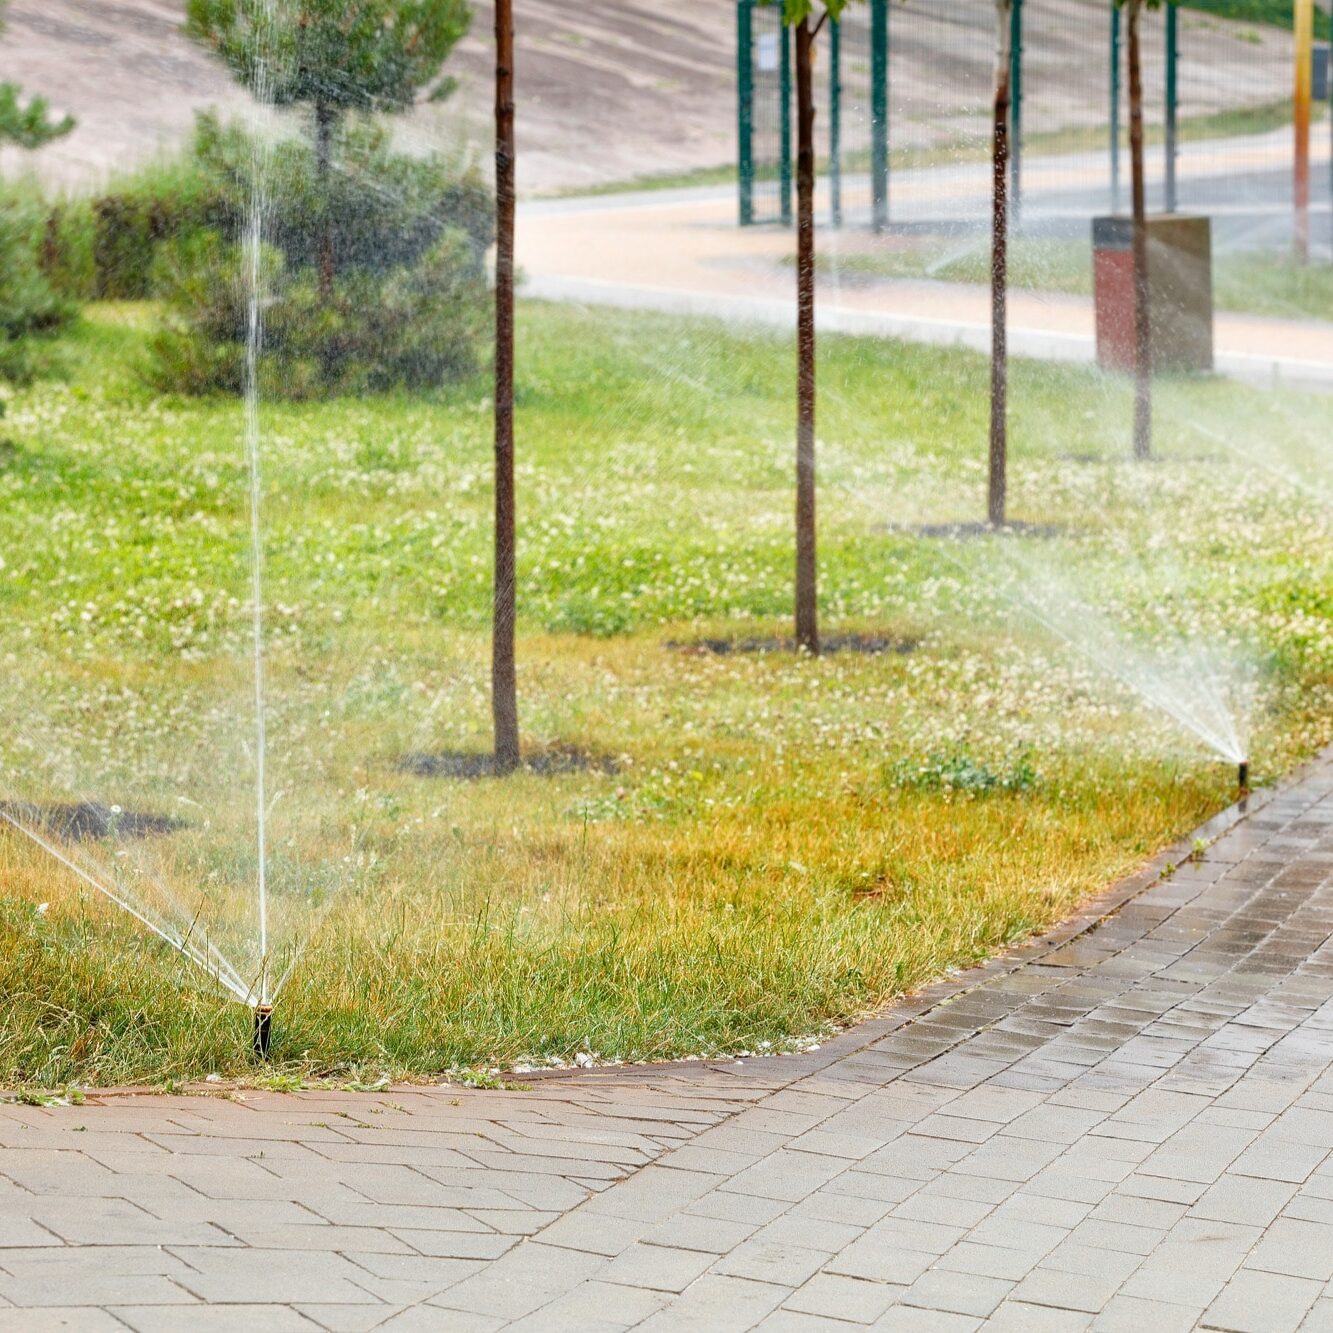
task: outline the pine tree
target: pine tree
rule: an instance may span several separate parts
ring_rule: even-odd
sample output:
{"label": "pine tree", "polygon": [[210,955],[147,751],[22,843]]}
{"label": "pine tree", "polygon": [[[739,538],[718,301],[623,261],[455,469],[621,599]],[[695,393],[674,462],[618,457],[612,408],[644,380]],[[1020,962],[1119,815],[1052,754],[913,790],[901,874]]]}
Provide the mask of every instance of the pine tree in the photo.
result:
{"label": "pine tree", "polygon": [[[29,150],[38,148],[71,132],[75,126],[75,120],[68,115],[57,121],[50,119],[50,105],[46,98],[37,95],[26,102],[22,100],[20,87],[12,83],[0,83],[0,143],[11,144]],[[0,30],[2,30],[9,0],[0,0]]]}
{"label": "pine tree", "polygon": [[[216,55],[258,100],[278,107],[303,106],[310,109],[322,194],[327,195],[339,122],[350,112],[398,114],[410,109],[418,100],[440,101],[453,90],[453,81],[441,76],[442,64],[469,24],[470,12],[465,0],[188,0],[186,32]],[[327,208],[320,235],[320,286],[325,296],[331,295],[336,262]]]}

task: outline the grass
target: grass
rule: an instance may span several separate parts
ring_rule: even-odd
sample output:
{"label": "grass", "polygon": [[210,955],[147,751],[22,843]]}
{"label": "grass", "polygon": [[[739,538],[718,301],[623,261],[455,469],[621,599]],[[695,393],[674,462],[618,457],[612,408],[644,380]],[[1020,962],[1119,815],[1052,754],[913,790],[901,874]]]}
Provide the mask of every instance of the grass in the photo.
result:
{"label": "grass", "polygon": [[[1286,256],[1263,252],[1226,252],[1213,256],[1214,306],[1220,310],[1288,318],[1329,319],[1333,312],[1333,266],[1323,261],[1301,265]],[[919,278],[974,284],[990,283],[990,254],[988,238],[974,237],[948,248],[920,243],[899,249],[831,252],[827,242],[819,262],[822,271],[852,281]],[[1014,288],[1085,295],[1092,293],[1092,259],[1089,242],[1018,237],[1010,238],[1009,279]]]}
{"label": "grass", "polygon": [[[1291,31],[1293,20],[1293,6],[1290,0],[1191,0],[1185,8],[1224,19],[1279,27],[1287,31]],[[1316,5],[1314,13],[1315,34],[1318,39],[1327,40],[1330,30],[1330,16]]]}
{"label": "grass", "polygon": [[[1189,143],[1265,134],[1292,123],[1291,99],[1283,99],[1178,118],[1177,143]],[[597,197],[626,193],[737,185],[737,168],[734,162],[682,171],[643,174],[623,180],[568,187],[546,193],[552,198]],[[979,108],[976,133],[944,142],[889,148],[889,173],[989,161],[991,150],[983,108]],[[1106,154],[1108,129],[1104,124],[1068,125],[1052,130],[1024,130],[1023,151],[1030,162],[1046,156]],[[871,162],[869,149],[844,150],[840,165],[845,176],[869,172]],[[1144,128],[1144,143],[1151,148],[1165,143],[1165,127],[1159,123],[1147,123]],[[778,166],[771,161],[756,163],[755,180],[772,184],[778,179]],[[1312,107],[1312,123],[1317,126],[1328,112],[1322,101]],[[1122,155],[1128,160],[1128,126],[1121,126]],[[816,168],[822,175],[828,167],[821,155]]]}
{"label": "grass", "polygon": [[[919,640],[916,652],[879,655],[685,654],[672,641],[785,633],[790,594],[791,344],[702,322],[526,304],[520,329],[521,698],[529,749],[578,747],[616,762],[605,770],[472,782],[414,777],[399,762],[411,753],[486,746],[490,411],[482,381],[442,393],[265,408],[269,880],[275,957],[295,963],[278,1009],[274,1076],[362,1081],[568,1062],[581,1053],[626,1060],[800,1047],[900,994],[1037,930],[1229,801],[1234,773],[1171,723],[1014,616],[995,592],[998,572],[1020,570],[1013,542],[941,543],[899,525],[975,517],[983,508],[986,362],[970,353],[831,337],[821,344],[821,585],[825,626]],[[10,799],[89,799],[180,816],[186,827],[170,836],[82,845],[76,864],[174,931],[208,929],[245,980],[256,974],[253,733],[244,470],[236,403],[152,399],[139,376],[152,309],[100,306],[60,348],[67,376],[11,395],[0,456],[0,623]],[[1223,382],[1162,382],[1157,398],[1158,463],[1129,464],[1127,387],[1078,367],[1014,365],[1014,515],[1068,527],[1068,536],[1024,541],[1025,560],[1078,583],[1138,637],[1216,641],[1247,683],[1255,773],[1269,779],[1329,739],[1333,678],[1324,400],[1272,397]],[[189,963],[25,837],[0,835],[0,1085],[29,1088],[249,1075],[246,1011],[218,997]]]}

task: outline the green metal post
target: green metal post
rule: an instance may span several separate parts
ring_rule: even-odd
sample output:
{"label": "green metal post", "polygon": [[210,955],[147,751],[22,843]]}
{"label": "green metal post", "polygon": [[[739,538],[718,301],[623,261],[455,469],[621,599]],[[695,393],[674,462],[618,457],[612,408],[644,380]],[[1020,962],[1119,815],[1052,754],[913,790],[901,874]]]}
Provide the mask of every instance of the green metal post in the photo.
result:
{"label": "green metal post", "polygon": [[791,107],[792,89],[791,49],[788,26],[779,18],[780,72],[780,212],[782,225],[791,225],[793,218],[792,193],[793,188]]}
{"label": "green metal post", "polygon": [[1022,0],[1012,0],[1010,46],[1010,117],[1009,150],[1010,176],[1009,203],[1010,217],[1015,226],[1021,218],[1022,107],[1023,103],[1022,80],[1023,54]]}
{"label": "green metal post", "polygon": [[1111,22],[1110,31],[1110,101],[1109,105],[1111,212],[1118,213],[1120,208],[1120,68],[1121,36],[1120,9],[1114,2],[1110,7]]}
{"label": "green metal post", "polygon": [[737,0],[737,44],[739,222],[741,226],[753,225],[754,219],[753,102],[754,95],[753,72],[753,35],[752,30],[753,0]]}
{"label": "green metal post", "polygon": [[1178,9],[1176,3],[1167,3],[1165,15],[1166,63],[1165,80],[1165,212],[1174,213],[1177,207],[1177,132],[1178,86],[1177,74],[1178,58]]}
{"label": "green metal post", "polygon": [[871,152],[872,224],[875,231],[882,231],[889,221],[889,139],[888,106],[889,57],[888,0],[871,0]]}
{"label": "green metal post", "polygon": [[841,169],[841,34],[840,23],[831,20],[828,25],[829,57],[829,156],[828,175],[829,183],[831,224],[835,229],[842,226]]}

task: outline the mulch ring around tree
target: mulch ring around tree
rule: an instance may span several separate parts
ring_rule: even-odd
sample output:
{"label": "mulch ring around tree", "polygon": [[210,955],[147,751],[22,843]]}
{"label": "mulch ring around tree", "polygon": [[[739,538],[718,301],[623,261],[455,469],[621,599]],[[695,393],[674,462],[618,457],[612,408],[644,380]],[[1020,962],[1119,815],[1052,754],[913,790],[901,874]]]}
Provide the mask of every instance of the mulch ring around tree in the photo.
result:
{"label": "mulch ring around tree", "polygon": [[887,526],[886,531],[907,536],[961,540],[1007,536],[1018,537],[1055,538],[1072,535],[1072,529],[1060,524],[1013,521],[997,527],[985,522],[969,522],[905,524]]}
{"label": "mulch ring around tree", "polygon": [[[442,751],[438,752],[411,752],[399,761],[398,770],[420,777],[473,780],[504,775],[497,772],[493,754],[473,751]],[[620,770],[620,762],[612,756],[592,753],[573,746],[560,745],[550,747],[525,756],[519,765],[522,771],[541,776],[556,776],[574,773],[614,774]]]}
{"label": "mulch ring around tree", "polygon": [[67,803],[39,803],[16,801],[0,802],[0,818],[22,829],[40,833],[60,842],[84,842],[110,838],[135,839],[168,834],[186,827],[184,822],[170,817],[91,802]]}
{"label": "mulch ring around tree", "polygon": [[[670,650],[693,656],[747,654],[794,653],[797,649],[794,638],[775,636],[762,636],[737,639],[712,638],[684,641],[670,640],[666,645]],[[913,652],[919,645],[919,640],[879,634],[848,633],[820,636],[820,655],[848,653],[865,655],[902,654]]]}

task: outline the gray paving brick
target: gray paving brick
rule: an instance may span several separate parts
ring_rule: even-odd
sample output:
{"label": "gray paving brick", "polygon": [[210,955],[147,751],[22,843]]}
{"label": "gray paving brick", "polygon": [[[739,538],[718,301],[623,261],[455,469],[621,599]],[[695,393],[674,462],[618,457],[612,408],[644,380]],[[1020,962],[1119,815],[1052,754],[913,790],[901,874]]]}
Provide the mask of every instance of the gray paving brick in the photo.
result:
{"label": "gray paving brick", "polygon": [[1001,1304],[986,1322],[987,1333],[1080,1333],[1091,1326],[1094,1316],[1085,1312],[1031,1304],[1011,1299]]}
{"label": "gray paving brick", "polygon": [[1306,1279],[1242,1269],[1204,1313],[1203,1326],[1235,1333],[1274,1333],[1298,1328],[1322,1290],[1320,1283]]}
{"label": "gray paving brick", "polygon": [[86,1307],[71,1307],[49,1305],[41,1309],[16,1309],[0,1307],[0,1333],[70,1333],[74,1329],[80,1333],[123,1333],[131,1326],[109,1311]]}
{"label": "gray paving brick", "polygon": [[445,1310],[475,1313],[503,1320],[515,1320],[529,1314],[572,1290],[582,1280],[599,1274],[606,1264],[602,1257],[528,1241],[477,1273],[454,1285],[427,1303]]}
{"label": "gray paving brick", "polygon": [[[164,1306],[116,1307],[110,1312],[136,1333],[179,1333],[183,1329],[198,1330],[202,1333],[253,1333],[257,1329],[279,1333],[314,1333],[321,1326],[313,1318],[286,1304],[240,1304],[208,1307],[196,1304],[187,1306]],[[382,1319],[385,1312],[380,1306],[378,1316]],[[85,1326],[80,1323],[71,1326],[81,1329]]]}
{"label": "gray paving brick", "polygon": [[898,1301],[904,1287],[824,1272],[813,1276],[784,1302],[784,1309],[832,1320],[871,1323]]}
{"label": "gray paving brick", "polygon": [[1274,1273],[1314,1279],[1323,1282],[1333,1281],[1333,1234],[1325,1225],[1281,1217],[1272,1223],[1246,1260],[1246,1267]]}
{"label": "gray paving brick", "polygon": [[1121,1294],[1114,1295],[1093,1321],[1091,1327],[1100,1333],[1186,1333],[1195,1328],[1203,1309]]}
{"label": "gray paving brick", "polygon": [[976,1317],[899,1305],[892,1308],[871,1325],[872,1329],[901,1330],[905,1333],[973,1333],[982,1326],[982,1321]]}
{"label": "gray paving brick", "polygon": [[634,1242],[598,1273],[602,1280],[618,1284],[670,1292],[680,1292],[714,1264],[715,1256],[704,1252]]}
{"label": "gray paving brick", "polygon": [[932,1268],[921,1275],[902,1295],[900,1304],[941,1312],[982,1317],[989,1316],[1016,1285],[1008,1280],[972,1274],[965,1274]]}
{"label": "gray paving brick", "polygon": [[1045,1267],[1038,1267],[1014,1287],[1012,1295],[1015,1300],[1031,1304],[1095,1313],[1102,1310],[1122,1284],[1122,1279],[1116,1273],[1104,1274],[1072,1273]]}
{"label": "gray paving brick", "polygon": [[597,1280],[589,1280],[532,1313],[506,1325],[516,1333],[552,1333],[560,1328],[574,1333],[599,1328],[620,1330],[633,1327],[665,1308],[672,1299],[671,1293]]}
{"label": "gray paving brick", "polygon": [[788,1294],[788,1289],[737,1277],[709,1275],[702,1278],[662,1310],[638,1326],[645,1333],[695,1333],[701,1329],[726,1333],[749,1329],[775,1310]]}
{"label": "gray paving brick", "polygon": [[1295,1195],[1297,1186],[1290,1182],[1266,1180],[1250,1176],[1228,1175],[1222,1177],[1210,1187],[1190,1209],[1190,1216],[1262,1226],[1268,1225]]}

